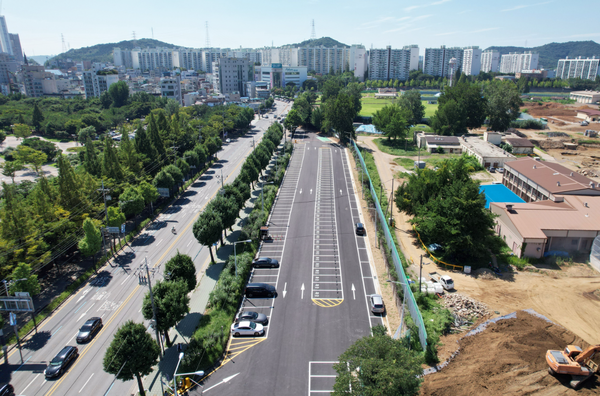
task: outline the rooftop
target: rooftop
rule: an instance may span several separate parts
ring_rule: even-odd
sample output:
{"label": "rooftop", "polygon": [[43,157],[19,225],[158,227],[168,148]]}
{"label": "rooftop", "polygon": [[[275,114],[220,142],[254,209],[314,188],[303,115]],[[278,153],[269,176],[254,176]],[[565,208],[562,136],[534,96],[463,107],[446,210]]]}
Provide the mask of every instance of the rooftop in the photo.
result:
{"label": "rooftop", "polygon": [[505,141],[509,144],[514,147],[535,147],[533,143],[531,143],[528,139],[520,138],[506,138]]}
{"label": "rooftop", "polygon": [[470,148],[477,153],[483,157],[505,157],[507,158],[515,156],[498,147],[493,144],[486,141],[478,137],[466,137],[462,136],[461,144]]}
{"label": "rooftop", "polygon": [[431,136],[427,136],[426,134],[425,139],[428,144],[433,144],[444,145],[453,144],[460,145],[459,138],[455,136],[436,136],[438,135]]}
{"label": "rooftop", "polygon": [[490,204],[494,202],[513,203],[525,203],[525,201],[519,197],[507,187],[501,184],[492,184],[488,185],[481,185],[479,189],[480,193],[484,193],[486,200],[486,209],[489,208]]}
{"label": "rooftop", "polygon": [[531,158],[521,158],[506,164],[504,168],[511,168],[523,175],[551,193],[556,194],[585,190],[597,191],[600,196],[600,189],[594,181],[582,175],[556,163],[546,161],[542,162]]}
{"label": "rooftop", "polygon": [[591,109],[577,109],[577,112],[586,114],[591,115],[600,115],[600,111]]}
{"label": "rooftop", "polygon": [[497,207],[506,212],[509,218],[517,228],[523,238],[546,238],[544,231],[559,230],[600,231],[600,197],[580,196],[564,196],[564,202],[556,202],[549,200],[540,201],[529,203],[512,203],[512,210],[507,210],[506,203],[493,202],[491,206]]}

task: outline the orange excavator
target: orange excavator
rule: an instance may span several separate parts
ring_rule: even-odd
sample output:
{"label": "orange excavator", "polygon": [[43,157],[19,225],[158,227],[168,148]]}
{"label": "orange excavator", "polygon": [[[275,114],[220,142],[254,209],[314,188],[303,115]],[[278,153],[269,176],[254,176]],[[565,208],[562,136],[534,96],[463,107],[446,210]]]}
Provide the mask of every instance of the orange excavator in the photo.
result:
{"label": "orange excavator", "polygon": [[548,371],[550,375],[562,374],[571,375],[570,386],[576,390],[580,388],[582,383],[594,375],[598,370],[598,364],[591,360],[597,352],[600,352],[600,343],[583,350],[578,346],[572,345],[568,345],[564,351],[548,350],[546,354],[546,360],[549,366]]}

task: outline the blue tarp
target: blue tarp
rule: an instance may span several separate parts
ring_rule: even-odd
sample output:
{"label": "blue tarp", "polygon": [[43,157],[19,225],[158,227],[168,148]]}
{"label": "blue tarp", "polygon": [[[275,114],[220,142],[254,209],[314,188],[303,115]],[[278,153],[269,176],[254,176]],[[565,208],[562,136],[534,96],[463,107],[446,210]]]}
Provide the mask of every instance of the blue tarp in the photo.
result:
{"label": "blue tarp", "polygon": [[375,126],[371,124],[365,124],[367,125],[362,125],[356,129],[356,132],[363,133],[370,133],[377,134],[381,134],[383,133],[377,130],[376,130]]}
{"label": "blue tarp", "polygon": [[505,186],[501,184],[493,184],[489,185],[481,185],[479,191],[484,193],[486,198],[486,209],[490,209],[489,208],[491,202],[514,203],[525,203],[525,201],[519,197],[509,189]]}

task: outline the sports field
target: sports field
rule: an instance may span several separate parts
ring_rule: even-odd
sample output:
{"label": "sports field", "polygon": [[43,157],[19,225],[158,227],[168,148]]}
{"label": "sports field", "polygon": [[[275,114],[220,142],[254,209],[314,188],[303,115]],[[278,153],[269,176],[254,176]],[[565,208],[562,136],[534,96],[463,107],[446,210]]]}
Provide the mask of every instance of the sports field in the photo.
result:
{"label": "sports field", "polygon": [[[363,97],[361,101],[362,105],[362,109],[359,115],[369,117],[373,115],[376,111],[382,108],[386,105],[392,103],[392,99],[377,99],[371,96],[366,96],[363,93]],[[427,101],[423,101],[425,108],[425,117],[429,117],[433,116],[438,106],[437,104],[428,104]]]}

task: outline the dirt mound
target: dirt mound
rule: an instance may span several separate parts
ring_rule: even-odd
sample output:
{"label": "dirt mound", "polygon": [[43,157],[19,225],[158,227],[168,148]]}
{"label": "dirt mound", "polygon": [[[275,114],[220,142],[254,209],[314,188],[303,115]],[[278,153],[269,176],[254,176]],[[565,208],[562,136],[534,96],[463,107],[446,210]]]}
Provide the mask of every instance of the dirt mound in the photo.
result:
{"label": "dirt mound", "polygon": [[569,139],[556,140],[548,139],[541,140],[539,139],[530,139],[531,142],[536,146],[540,147],[545,150],[554,149],[563,149],[564,147],[564,142],[570,143],[572,141]]}
{"label": "dirt mound", "polygon": [[553,102],[547,102],[543,103],[528,103],[523,106],[522,109],[527,109],[527,113],[534,117],[559,116],[576,116],[576,110],[572,108],[567,107],[561,104]]}
{"label": "dirt mound", "polygon": [[426,375],[421,390],[421,395],[449,396],[462,395],[596,395],[600,389],[600,382],[597,377],[589,379],[578,392],[569,388],[569,377],[558,376],[554,378],[548,374],[545,354],[548,349],[562,349],[569,344],[580,345],[583,349],[589,345],[564,328],[523,311],[518,311],[516,318],[500,320],[487,326],[485,330],[477,334],[464,337],[459,341],[460,351],[448,365],[437,373]]}

